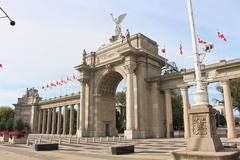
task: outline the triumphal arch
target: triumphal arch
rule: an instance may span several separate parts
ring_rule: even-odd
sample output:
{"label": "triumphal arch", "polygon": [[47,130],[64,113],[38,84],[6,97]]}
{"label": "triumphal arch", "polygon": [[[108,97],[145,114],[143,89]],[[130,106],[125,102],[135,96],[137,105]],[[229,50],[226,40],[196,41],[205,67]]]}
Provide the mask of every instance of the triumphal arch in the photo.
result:
{"label": "triumphal arch", "polygon": [[[126,85],[126,128],[124,135],[127,139],[142,138],[156,138],[173,137],[173,124],[171,94],[171,90],[177,89],[181,89],[183,101],[184,137],[189,139],[193,134],[190,125],[189,110],[190,106],[189,101],[188,88],[194,85],[194,81],[195,77],[193,69],[183,69],[175,73],[169,72],[163,75],[162,69],[168,64],[164,58],[158,55],[158,44],[142,34],[137,34],[124,38],[120,38],[108,44],[104,45],[95,52],[83,52],[83,60],[81,64],[75,67],[79,72],[80,76],[79,80],[81,85],[80,92],[69,95],[51,98],[46,100],[43,100],[36,89],[28,89],[15,105],[15,117],[22,117],[28,123],[33,134],[43,134],[64,135],[76,135],[79,137],[94,137],[117,136],[115,110],[115,92],[120,81],[124,78]],[[219,82],[223,84],[223,92],[227,125],[227,138],[236,138],[237,136],[234,120],[232,103],[230,85],[230,80],[240,78],[240,58],[233,60],[221,60],[217,63],[208,65],[202,65],[201,68],[206,92],[209,83]]]}
{"label": "triumphal arch", "polygon": [[[165,62],[164,58],[158,55],[158,47],[157,43],[141,34],[136,34],[127,39],[120,39],[107,45],[102,46],[98,51],[89,53],[83,52],[83,63],[80,65],[75,67],[80,73],[80,80],[81,86],[80,93],[80,124],[77,133],[80,137],[85,136],[115,136],[117,133],[116,127],[115,106],[115,95],[117,87],[121,80],[124,79],[126,83],[126,128],[124,135],[129,139],[136,138],[159,137],[164,137],[165,131],[165,120],[159,121],[165,117],[164,110],[165,110],[161,102],[157,84],[148,84],[145,80],[161,74],[161,69]],[[162,123],[161,125],[157,123]]]}

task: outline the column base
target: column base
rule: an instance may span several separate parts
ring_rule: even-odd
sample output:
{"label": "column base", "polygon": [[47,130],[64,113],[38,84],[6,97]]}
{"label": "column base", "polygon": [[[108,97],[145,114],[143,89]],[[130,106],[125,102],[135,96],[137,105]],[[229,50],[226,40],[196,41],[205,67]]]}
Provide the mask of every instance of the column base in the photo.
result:
{"label": "column base", "polygon": [[79,137],[86,137],[87,136],[87,132],[84,130],[77,130],[76,134],[78,138]]}
{"label": "column base", "polygon": [[235,150],[225,149],[220,152],[211,152],[193,151],[186,150],[176,151],[172,152],[172,154],[174,158],[174,160],[214,160],[239,160],[239,151]]}
{"label": "column base", "polygon": [[129,140],[140,138],[139,136],[140,136],[138,132],[139,131],[133,130],[125,130],[124,133],[124,137],[125,137]]}

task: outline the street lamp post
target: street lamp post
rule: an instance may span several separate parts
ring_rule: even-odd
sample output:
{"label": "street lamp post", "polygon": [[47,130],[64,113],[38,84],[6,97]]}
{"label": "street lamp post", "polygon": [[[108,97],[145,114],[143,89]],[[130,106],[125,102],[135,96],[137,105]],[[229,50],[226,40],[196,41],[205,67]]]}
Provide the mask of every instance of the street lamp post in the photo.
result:
{"label": "street lamp post", "polygon": [[16,24],[15,21],[12,20],[4,10],[0,7],[0,9],[4,14],[4,16],[0,17],[1,18],[5,18],[9,19],[11,27],[12,26],[14,26]]}

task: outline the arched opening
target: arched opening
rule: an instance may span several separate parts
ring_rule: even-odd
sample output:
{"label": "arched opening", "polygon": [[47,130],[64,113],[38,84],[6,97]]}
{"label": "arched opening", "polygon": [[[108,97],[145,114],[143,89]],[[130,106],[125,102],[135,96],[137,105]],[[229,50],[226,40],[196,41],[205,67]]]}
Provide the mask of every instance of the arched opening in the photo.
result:
{"label": "arched opening", "polygon": [[116,103],[116,99],[119,97],[116,97],[116,93],[121,93],[125,91],[125,82],[122,75],[119,73],[115,71],[111,71],[102,77],[98,87],[97,106],[97,120],[98,130],[97,132],[102,136],[115,136],[119,133],[123,133],[125,128],[126,119],[125,112],[126,111],[125,100],[126,99],[124,95],[121,95],[120,99],[120,102],[118,98],[118,103]]}

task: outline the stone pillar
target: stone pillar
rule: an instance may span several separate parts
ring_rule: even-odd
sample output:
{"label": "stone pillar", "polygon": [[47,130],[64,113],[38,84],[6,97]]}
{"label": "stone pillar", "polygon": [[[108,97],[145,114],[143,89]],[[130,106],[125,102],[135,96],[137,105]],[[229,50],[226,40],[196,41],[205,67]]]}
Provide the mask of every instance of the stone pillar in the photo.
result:
{"label": "stone pillar", "polygon": [[69,135],[72,135],[73,134],[74,120],[74,105],[71,105],[70,110],[70,118],[69,131]]}
{"label": "stone pillar", "polygon": [[188,113],[189,109],[189,103],[188,88],[186,87],[181,89],[183,102],[183,110],[184,126],[184,138],[186,139],[190,137],[190,130],[189,115]]}
{"label": "stone pillar", "polygon": [[51,124],[51,110],[52,109],[48,108],[48,112],[47,116],[48,114],[47,119],[47,129],[46,133],[49,134],[50,134]]}
{"label": "stone pillar", "polygon": [[42,134],[43,134],[47,133],[45,132],[46,130],[46,109],[43,109],[43,117],[42,130]]}
{"label": "stone pillar", "polygon": [[31,116],[30,123],[31,133],[37,133],[38,129],[38,106],[34,105],[32,105],[31,110]]}
{"label": "stone pillar", "polygon": [[80,104],[77,104],[77,122],[76,129],[79,130],[80,122]]}
{"label": "stone pillar", "polygon": [[134,64],[129,63],[131,64],[126,64],[124,67],[127,72],[127,80],[126,84],[127,88],[126,97],[126,124],[125,137],[127,137],[127,139],[133,139],[135,137],[134,132],[135,128],[134,127],[134,94],[133,77],[134,71],[136,67],[137,66],[133,63]]}
{"label": "stone pillar", "polygon": [[61,133],[61,128],[62,114],[62,108],[60,105],[59,109],[58,114],[57,129],[57,134],[60,135]]}
{"label": "stone pillar", "polygon": [[166,126],[167,130],[166,137],[169,138],[173,137],[174,136],[173,129],[173,125],[172,110],[172,106],[171,95],[171,91],[169,90],[165,90],[165,96],[166,112]]}
{"label": "stone pillar", "polygon": [[227,137],[230,138],[237,138],[237,136],[235,126],[235,122],[233,113],[232,100],[230,88],[230,85],[229,80],[227,80],[223,82],[223,91],[224,95],[225,111],[226,119],[228,132]]}
{"label": "stone pillar", "polygon": [[204,83],[204,85],[203,85],[205,92],[206,90],[207,98],[208,103],[209,101],[208,88],[208,83]]}
{"label": "stone pillar", "polygon": [[41,133],[42,127],[43,114],[43,110],[41,109],[39,109],[38,122],[38,133]]}
{"label": "stone pillar", "polygon": [[67,128],[68,126],[67,125],[67,120],[68,122],[67,118],[68,120],[67,109],[68,106],[65,106],[64,109],[63,123],[63,134],[66,135],[67,133]]}
{"label": "stone pillar", "polygon": [[55,134],[56,132],[56,108],[53,108],[52,117],[52,127],[51,134]]}
{"label": "stone pillar", "polygon": [[85,100],[86,96],[85,98],[86,90],[86,81],[84,80],[79,81],[81,82],[80,97],[80,105],[79,120],[79,124],[78,128],[79,128],[77,132],[78,137],[84,137],[85,135]]}

